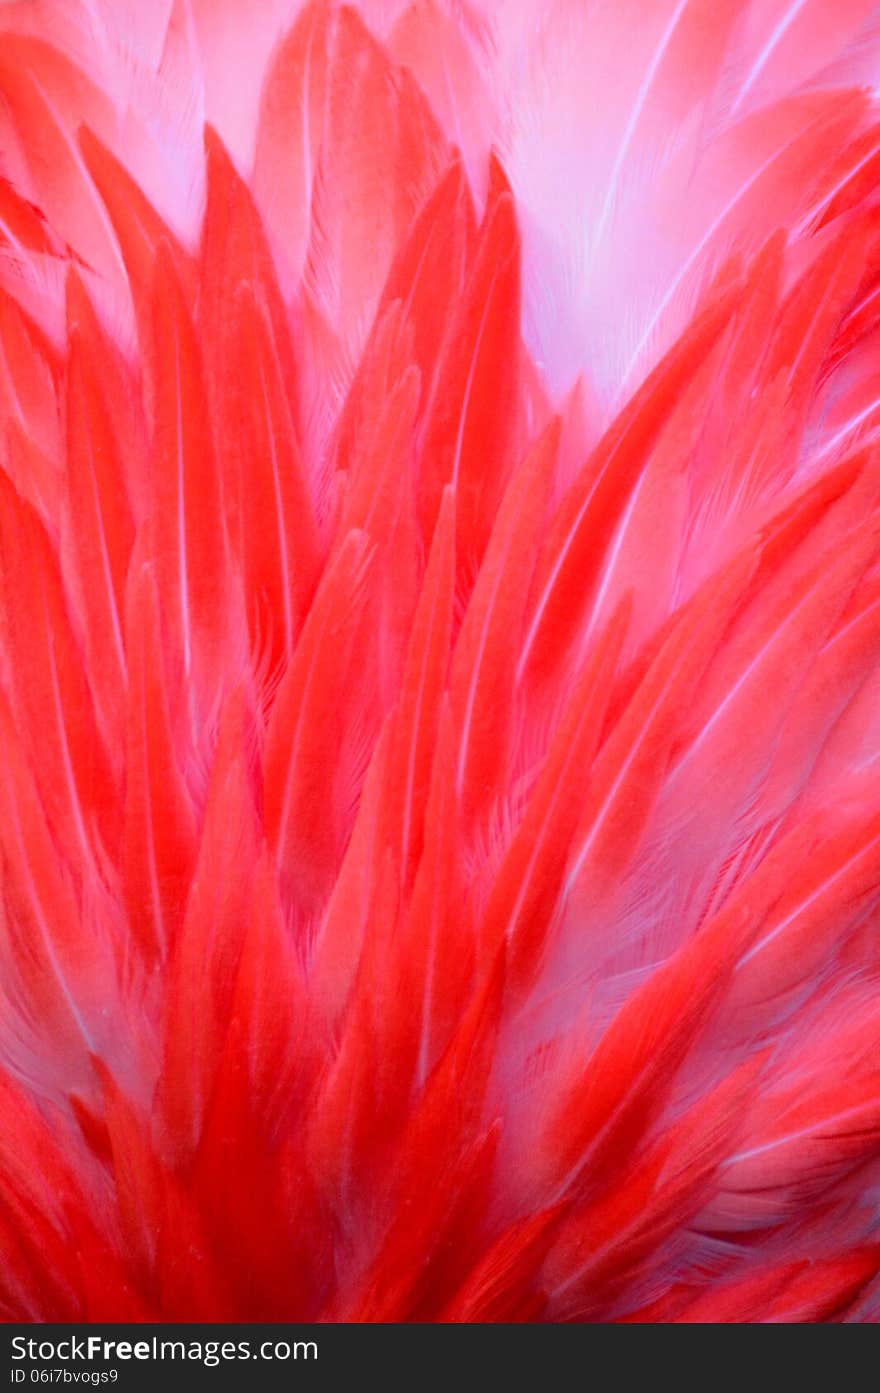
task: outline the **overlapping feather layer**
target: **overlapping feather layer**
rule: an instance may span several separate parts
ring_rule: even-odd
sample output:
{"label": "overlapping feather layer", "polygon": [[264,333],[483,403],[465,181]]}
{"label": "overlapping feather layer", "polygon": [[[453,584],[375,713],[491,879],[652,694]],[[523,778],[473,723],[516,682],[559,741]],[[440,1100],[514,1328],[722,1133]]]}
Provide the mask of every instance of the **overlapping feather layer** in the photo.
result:
{"label": "overlapping feather layer", "polygon": [[0,854],[0,1313],[8,1319],[605,1320],[876,1320],[880,1311],[880,765],[880,127],[876,6],[863,0],[519,0],[295,5],[287,0],[25,0],[2,6],[0,42]]}

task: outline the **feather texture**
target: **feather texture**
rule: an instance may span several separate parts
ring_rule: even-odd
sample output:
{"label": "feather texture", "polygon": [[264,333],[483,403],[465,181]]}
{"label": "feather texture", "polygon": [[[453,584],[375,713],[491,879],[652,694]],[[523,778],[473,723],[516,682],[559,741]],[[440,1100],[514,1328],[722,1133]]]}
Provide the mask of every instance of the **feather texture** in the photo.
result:
{"label": "feather texture", "polygon": [[878,1322],[880,751],[880,32],[869,0],[168,0],[39,0],[0,6],[0,1317],[26,1321]]}

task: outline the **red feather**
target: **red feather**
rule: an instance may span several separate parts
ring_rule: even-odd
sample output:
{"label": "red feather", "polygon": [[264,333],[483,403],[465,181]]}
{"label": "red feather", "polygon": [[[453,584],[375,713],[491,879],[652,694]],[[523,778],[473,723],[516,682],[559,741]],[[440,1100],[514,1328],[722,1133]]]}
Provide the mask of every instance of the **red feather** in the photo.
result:
{"label": "red feather", "polygon": [[112,0],[34,0],[0,6],[0,1317],[9,1321],[878,1322],[880,1117],[877,915],[880,904],[880,41],[871,0],[471,0],[116,3]]}

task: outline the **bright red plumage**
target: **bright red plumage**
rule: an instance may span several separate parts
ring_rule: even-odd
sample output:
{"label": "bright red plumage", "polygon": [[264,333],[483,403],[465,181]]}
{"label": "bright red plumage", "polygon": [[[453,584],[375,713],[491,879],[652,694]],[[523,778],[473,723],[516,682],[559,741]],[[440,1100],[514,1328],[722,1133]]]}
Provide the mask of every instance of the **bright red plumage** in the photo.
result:
{"label": "bright red plumage", "polygon": [[880,1316],[880,955],[880,200],[880,32],[871,0],[358,0],[207,0],[123,7],[106,0],[21,0],[0,10],[0,1317],[10,1320],[627,1321],[876,1321]]}

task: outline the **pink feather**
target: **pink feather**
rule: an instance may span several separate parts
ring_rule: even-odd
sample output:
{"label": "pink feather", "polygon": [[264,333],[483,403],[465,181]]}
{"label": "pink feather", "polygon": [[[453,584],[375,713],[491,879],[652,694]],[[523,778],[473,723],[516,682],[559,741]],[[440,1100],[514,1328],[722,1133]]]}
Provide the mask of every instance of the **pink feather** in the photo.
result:
{"label": "pink feather", "polygon": [[6,1321],[877,1322],[880,1290],[880,782],[880,30],[871,0],[17,0],[0,8],[0,1314]]}

